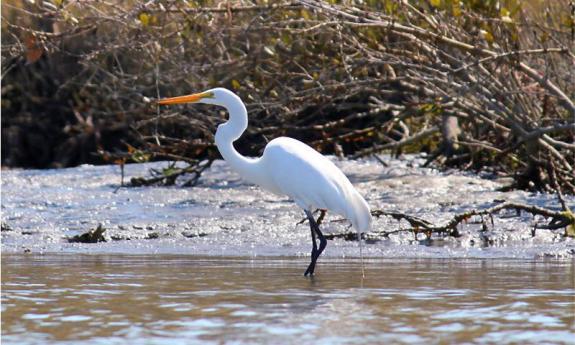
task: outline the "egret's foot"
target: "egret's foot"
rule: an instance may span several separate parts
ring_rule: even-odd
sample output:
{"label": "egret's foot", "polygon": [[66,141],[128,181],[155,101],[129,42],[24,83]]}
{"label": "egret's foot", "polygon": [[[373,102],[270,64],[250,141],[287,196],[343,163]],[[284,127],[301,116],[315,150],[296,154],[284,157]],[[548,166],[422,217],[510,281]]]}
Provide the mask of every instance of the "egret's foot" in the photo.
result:
{"label": "egret's foot", "polygon": [[313,276],[314,274],[315,267],[316,263],[316,260],[312,260],[312,261],[308,267],[304,274],[304,276]]}
{"label": "egret's foot", "polygon": [[314,273],[316,263],[319,256],[317,247],[315,245],[315,240],[314,243],[314,247],[312,248],[311,257],[311,261],[309,265],[304,274],[304,276],[313,275]]}

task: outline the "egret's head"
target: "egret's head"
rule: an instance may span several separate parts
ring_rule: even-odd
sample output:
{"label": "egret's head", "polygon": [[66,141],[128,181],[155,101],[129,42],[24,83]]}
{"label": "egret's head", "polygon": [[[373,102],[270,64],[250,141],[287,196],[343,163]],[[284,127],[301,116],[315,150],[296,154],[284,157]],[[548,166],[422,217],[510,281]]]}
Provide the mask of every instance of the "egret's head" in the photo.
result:
{"label": "egret's head", "polygon": [[164,98],[159,100],[158,103],[161,105],[168,105],[188,103],[201,103],[217,105],[223,106],[227,106],[232,99],[238,98],[234,93],[224,88],[215,88],[203,92],[187,95],[169,98]]}
{"label": "egret's head", "polygon": [[[226,108],[230,116],[230,120],[222,125],[219,125],[216,134],[216,142],[218,139],[218,134],[225,139],[227,134],[230,130],[237,132],[237,138],[247,127],[247,111],[244,104],[238,96],[231,91],[224,88],[215,88],[199,93],[169,98],[160,99],[157,104],[164,105],[168,105],[188,103],[201,103],[218,105]],[[216,120],[224,120],[217,116]],[[228,127],[228,132],[223,129]],[[203,116],[212,117],[208,115],[203,114]],[[233,126],[231,123],[233,119]]]}

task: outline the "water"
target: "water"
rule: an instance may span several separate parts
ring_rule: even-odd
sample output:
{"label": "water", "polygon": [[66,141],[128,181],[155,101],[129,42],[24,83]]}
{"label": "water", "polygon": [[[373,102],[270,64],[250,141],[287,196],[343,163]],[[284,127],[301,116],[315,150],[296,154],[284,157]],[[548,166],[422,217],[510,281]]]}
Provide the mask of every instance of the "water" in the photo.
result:
{"label": "water", "polygon": [[314,279],[301,276],[308,262],[305,258],[281,257],[261,258],[165,255],[33,255],[8,254],[2,256],[2,343],[7,344],[297,344],[467,343],[488,344],[522,343],[575,344],[575,269],[572,261],[541,260],[429,259],[371,259],[367,261],[366,279],[362,280],[358,260],[326,258],[320,261]]}
{"label": "water", "polygon": [[[368,277],[361,281],[357,242],[330,240],[311,281],[301,276],[308,264],[311,246],[308,224],[297,224],[305,215],[290,200],[266,192],[241,180],[224,162],[215,162],[194,188],[169,187],[117,188],[120,178],[118,166],[87,166],[56,170],[2,170],[2,342],[6,344],[267,344],[496,343],[575,343],[575,296],[574,269],[575,239],[563,237],[563,230],[538,230],[534,238],[531,233],[534,225],[547,220],[513,212],[496,216],[486,231],[481,231],[481,219],[473,218],[459,227],[460,238],[433,236],[431,241],[416,240],[411,233],[401,232],[364,244]],[[370,160],[336,162],[374,209],[401,212],[442,224],[462,211],[490,207],[504,199],[554,209],[560,207],[554,195],[519,191],[499,192],[501,181],[476,175],[418,167],[425,158],[410,155],[401,159],[384,158],[389,164],[388,168]],[[100,225],[106,228],[106,242],[93,244],[69,243],[67,239]],[[325,234],[347,233],[347,224],[330,213],[322,225]],[[146,175],[148,169],[166,167],[166,162],[126,165],[126,178]],[[385,217],[374,220],[373,231],[390,231],[410,226]],[[566,195],[568,207],[575,207],[575,197]]]}

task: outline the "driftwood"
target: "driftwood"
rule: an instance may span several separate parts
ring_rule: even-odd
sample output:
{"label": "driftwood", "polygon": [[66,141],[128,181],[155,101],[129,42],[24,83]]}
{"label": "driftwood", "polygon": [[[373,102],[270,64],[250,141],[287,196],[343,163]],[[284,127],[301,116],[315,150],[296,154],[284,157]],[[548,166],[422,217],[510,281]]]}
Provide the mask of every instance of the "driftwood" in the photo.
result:
{"label": "driftwood", "polygon": [[161,170],[154,169],[150,169],[151,177],[147,178],[141,177],[135,177],[131,179],[128,186],[133,187],[157,185],[162,185],[166,186],[175,184],[178,177],[186,175],[191,175],[186,182],[182,183],[182,186],[190,187],[196,185],[203,171],[210,167],[214,160],[206,160],[206,161],[194,163],[182,168],[169,167]]}
{"label": "driftwood", "polygon": [[100,224],[94,229],[92,229],[82,234],[78,235],[68,238],[68,242],[73,243],[88,243],[107,242],[103,234],[107,230]]}
{"label": "driftwood", "polygon": [[2,221],[1,224],[0,231],[4,232],[5,231],[13,231],[13,229],[6,223]]}
{"label": "driftwood", "polygon": [[[426,220],[399,212],[393,212],[378,210],[372,210],[372,216],[379,218],[383,216],[391,217],[399,221],[403,220],[408,222],[411,227],[407,228],[401,228],[394,230],[374,231],[364,235],[370,238],[386,237],[392,234],[402,232],[409,232],[413,233],[416,239],[419,233],[425,234],[426,238],[430,239],[432,234],[436,234],[459,237],[458,225],[474,216],[481,216],[482,229],[487,231],[488,225],[484,216],[488,217],[493,227],[493,217],[498,213],[504,210],[515,210],[519,216],[521,212],[527,212],[535,216],[541,216],[551,220],[546,224],[535,224],[532,230],[532,235],[535,236],[537,229],[555,230],[565,228],[565,236],[575,237],[575,215],[568,209],[561,211],[555,211],[540,207],[518,203],[505,202],[489,208],[477,210],[471,210],[457,214],[449,221],[445,224],[441,225],[434,224]],[[342,238],[349,240],[357,240],[357,233],[353,232],[345,232],[347,233],[329,234],[325,235],[327,239]]]}

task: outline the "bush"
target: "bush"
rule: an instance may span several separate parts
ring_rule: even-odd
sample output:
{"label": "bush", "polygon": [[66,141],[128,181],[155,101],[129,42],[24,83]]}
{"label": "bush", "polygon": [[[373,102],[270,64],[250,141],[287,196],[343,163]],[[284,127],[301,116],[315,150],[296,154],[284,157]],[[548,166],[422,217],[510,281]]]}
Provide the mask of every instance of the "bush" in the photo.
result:
{"label": "bush", "polygon": [[354,157],[367,156],[386,150],[397,152],[430,152],[428,163],[470,169],[488,169],[515,177],[515,188],[553,189],[558,185],[571,194],[575,192],[574,176],[575,90],[572,45],[575,29],[568,0],[552,2],[448,0],[396,1],[392,0],[340,1],[253,2],[249,1],[74,2],[50,1],[2,3],[2,71],[3,79],[2,164],[38,167],[63,166],[114,159],[186,159],[192,163],[218,155],[212,143],[216,122],[195,114],[217,110],[200,106],[160,109],[145,99],[183,94],[221,85],[235,91],[245,100],[250,114],[250,127],[236,147],[248,156],[260,154],[268,139],[286,134],[304,141],[322,152]]}

